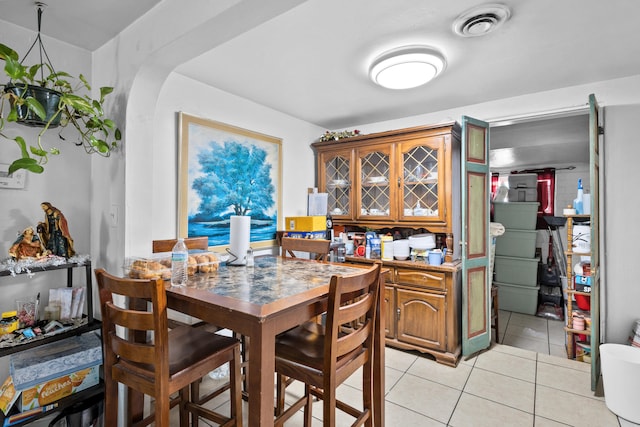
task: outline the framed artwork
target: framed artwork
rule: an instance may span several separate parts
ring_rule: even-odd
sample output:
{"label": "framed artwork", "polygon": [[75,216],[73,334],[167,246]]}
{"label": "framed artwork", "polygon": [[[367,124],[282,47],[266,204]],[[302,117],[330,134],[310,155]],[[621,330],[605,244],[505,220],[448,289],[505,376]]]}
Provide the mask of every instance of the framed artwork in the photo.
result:
{"label": "framed artwork", "polygon": [[179,120],[178,193],[178,236],[189,237],[208,236],[210,246],[228,246],[230,241],[230,216],[235,215],[251,215],[250,242],[252,247],[265,247],[275,244],[277,226],[280,222],[282,177],[282,139],[258,133],[223,123],[196,117],[180,112]]}

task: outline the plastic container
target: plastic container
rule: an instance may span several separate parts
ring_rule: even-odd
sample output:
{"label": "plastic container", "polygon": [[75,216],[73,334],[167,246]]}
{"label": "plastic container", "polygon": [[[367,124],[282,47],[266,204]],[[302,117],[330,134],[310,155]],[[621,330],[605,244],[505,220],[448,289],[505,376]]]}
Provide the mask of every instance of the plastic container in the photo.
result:
{"label": "plastic container", "polygon": [[494,222],[501,223],[506,229],[536,230],[537,214],[539,203],[537,202],[511,202],[503,203],[493,201],[494,211]]}
{"label": "plastic container", "polygon": [[[171,252],[153,253],[147,257],[133,257],[126,260],[124,268],[125,275],[132,278],[140,278],[144,279],[161,278],[168,281],[171,277]],[[219,269],[220,259],[216,253],[207,251],[191,250],[188,256],[188,265],[187,272],[189,276],[200,273],[210,273],[215,272]]]}
{"label": "plastic container", "polygon": [[529,174],[510,174],[508,177],[509,188],[512,189],[526,188],[533,189],[537,189],[537,181],[538,177],[536,173],[531,173]]}
{"label": "plastic container", "polygon": [[533,287],[537,285],[538,259],[536,258],[531,259],[514,257],[500,256],[495,256],[495,263],[494,267],[495,277],[495,281],[517,285]]}
{"label": "plastic container", "polygon": [[591,231],[590,226],[586,225],[574,225],[572,229],[572,251],[575,253],[589,253],[591,250],[591,245],[590,241]]}
{"label": "plastic container", "polygon": [[525,286],[495,281],[492,283],[498,287],[498,293],[500,308],[502,310],[511,311],[531,315],[535,315],[537,310],[538,302],[538,295],[540,286]]}
{"label": "plastic container", "polygon": [[496,255],[501,256],[507,256],[527,258],[534,258],[535,254],[537,231],[533,230],[506,229],[503,235],[496,238]]}
{"label": "plastic container", "polygon": [[590,296],[581,295],[579,294],[575,294],[575,298],[576,304],[581,310],[588,311],[590,310]]}
{"label": "plastic container", "polygon": [[26,297],[16,300],[16,309],[19,322],[19,328],[30,327],[35,325],[39,319],[38,318],[38,299],[34,296]]}
{"label": "plastic container", "polygon": [[393,236],[381,236],[381,260],[392,260],[394,255],[394,251]]}
{"label": "plastic container", "polygon": [[508,189],[508,202],[533,202],[537,201],[537,188],[517,188],[515,189]]}
{"label": "plastic container", "polygon": [[632,346],[610,343],[606,343],[599,346],[602,365],[602,375],[606,406],[616,415],[634,423],[640,424],[640,405],[638,405],[638,397],[640,393],[640,349]]}
{"label": "plastic container", "polygon": [[381,239],[379,238],[374,238],[370,239],[370,247],[371,245],[370,254],[370,258],[373,259],[381,259]]}

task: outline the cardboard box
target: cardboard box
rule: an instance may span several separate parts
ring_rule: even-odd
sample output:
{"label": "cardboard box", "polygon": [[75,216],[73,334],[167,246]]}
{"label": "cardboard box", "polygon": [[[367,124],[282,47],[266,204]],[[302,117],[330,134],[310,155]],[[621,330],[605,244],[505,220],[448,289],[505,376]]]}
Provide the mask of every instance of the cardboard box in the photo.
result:
{"label": "cardboard box", "polygon": [[16,391],[22,394],[17,402],[19,410],[24,411],[52,403],[62,398],[98,384],[99,380],[99,367],[102,363],[102,348],[100,338],[94,333],[88,333],[83,335],[69,338],[32,349],[26,352],[16,353],[10,356],[10,372]]}
{"label": "cardboard box", "polygon": [[91,367],[75,371],[67,375],[52,379],[21,391],[21,395],[17,402],[20,412],[48,405],[73,394],[99,384],[99,365],[95,365]]}
{"label": "cardboard box", "polygon": [[326,216],[312,216],[290,217],[285,217],[285,231],[301,231],[306,232],[321,231],[326,230]]}
{"label": "cardboard box", "polygon": [[592,282],[591,276],[590,275],[586,276],[582,275],[575,275],[574,278],[574,283],[577,285],[584,285],[591,286]]}

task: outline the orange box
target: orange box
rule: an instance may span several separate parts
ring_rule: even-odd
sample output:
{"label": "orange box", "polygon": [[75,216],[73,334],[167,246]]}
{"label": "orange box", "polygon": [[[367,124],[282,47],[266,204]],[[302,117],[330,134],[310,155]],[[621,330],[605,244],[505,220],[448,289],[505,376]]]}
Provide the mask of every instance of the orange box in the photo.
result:
{"label": "orange box", "polygon": [[99,364],[91,367],[79,370],[67,375],[52,379],[29,388],[22,390],[21,395],[17,402],[19,411],[24,411],[44,406],[57,401],[63,398],[96,385],[99,383]]}

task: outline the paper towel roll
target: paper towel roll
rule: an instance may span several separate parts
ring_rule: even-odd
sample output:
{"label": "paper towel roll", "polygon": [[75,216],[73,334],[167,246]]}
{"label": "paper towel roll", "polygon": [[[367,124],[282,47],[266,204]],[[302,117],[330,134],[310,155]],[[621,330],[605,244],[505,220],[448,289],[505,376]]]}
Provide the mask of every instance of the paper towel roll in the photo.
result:
{"label": "paper towel roll", "polygon": [[250,247],[250,226],[251,216],[230,216],[230,249],[231,257],[228,264],[235,265],[246,265],[246,254]]}

